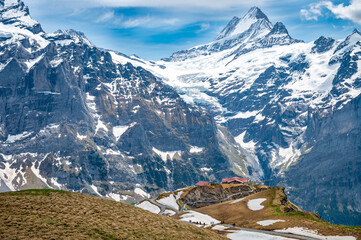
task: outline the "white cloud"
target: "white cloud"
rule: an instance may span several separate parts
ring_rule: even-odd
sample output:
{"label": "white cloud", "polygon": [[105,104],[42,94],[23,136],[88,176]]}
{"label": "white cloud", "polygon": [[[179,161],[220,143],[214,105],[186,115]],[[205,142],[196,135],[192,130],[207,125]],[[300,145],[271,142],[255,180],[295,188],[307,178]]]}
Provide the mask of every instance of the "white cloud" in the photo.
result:
{"label": "white cloud", "polygon": [[201,28],[196,32],[198,33],[208,30],[210,28],[210,24],[206,23],[204,23],[200,25]]}
{"label": "white cloud", "polygon": [[[63,8],[67,7],[72,8],[82,8],[105,7],[146,7],[169,8],[184,8],[196,10],[200,11],[206,9],[230,9],[236,7],[247,7],[256,5],[261,6],[265,3],[271,2],[268,0],[255,0],[251,1],[239,0],[221,0],[223,1],[215,0],[62,0],[61,4]],[[39,5],[45,4],[50,5],[56,4],[59,5],[59,0],[39,0],[35,3]]]}
{"label": "white cloud", "polygon": [[154,17],[147,15],[149,16],[142,17],[138,17],[130,18],[121,22],[117,25],[121,28],[132,28],[136,27],[141,26],[145,28],[169,27],[175,26],[182,21],[179,20],[181,19],[173,18],[160,18]]}
{"label": "white cloud", "polygon": [[318,20],[318,18],[324,15],[324,10],[327,9],[332,13],[334,14],[336,18],[350,20],[357,24],[361,25],[361,0],[351,0],[350,4],[348,5],[341,4],[337,5],[335,5],[330,1],[323,1],[316,3],[311,4],[309,5],[309,9],[301,9],[300,14],[307,20]]}
{"label": "white cloud", "polygon": [[147,25],[152,21],[151,17],[147,16],[148,17],[135,18],[129,19],[121,23],[121,27],[126,28],[131,28],[139,26],[143,26]]}
{"label": "white cloud", "polygon": [[[102,2],[108,6],[139,7],[174,7],[178,8],[187,7],[198,7],[216,9],[225,9],[235,7],[254,5],[261,4],[266,1],[262,0],[249,1],[233,0],[225,0],[221,1],[217,0],[103,0]],[[93,2],[98,2],[97,0]]]}
{"label": "white cloud", "polygon": [[111,11],[107,12],[102,15],[97,19],[95,21],[96,23],[105,22],[106,22],[114,18],[114,11]]}

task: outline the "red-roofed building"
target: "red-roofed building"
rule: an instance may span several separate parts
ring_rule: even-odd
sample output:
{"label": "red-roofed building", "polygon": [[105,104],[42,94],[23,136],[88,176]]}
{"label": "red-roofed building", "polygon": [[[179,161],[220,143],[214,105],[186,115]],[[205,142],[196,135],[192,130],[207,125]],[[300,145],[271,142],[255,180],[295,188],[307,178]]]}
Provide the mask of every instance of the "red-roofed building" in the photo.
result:
{"label": "red-roofed building", "polygon": [[234,177],[232,178],[226,178],[222,179],[222,183],[225,184],[237,184],[242,183],[242,184],[250,182],[249,181],[249,179],[247,178]]}
{"label": "red-roofed building", "polygon": [[209,185],[210,183],[206,181],[199,181],[196,185],[196,186],[200,186]]}

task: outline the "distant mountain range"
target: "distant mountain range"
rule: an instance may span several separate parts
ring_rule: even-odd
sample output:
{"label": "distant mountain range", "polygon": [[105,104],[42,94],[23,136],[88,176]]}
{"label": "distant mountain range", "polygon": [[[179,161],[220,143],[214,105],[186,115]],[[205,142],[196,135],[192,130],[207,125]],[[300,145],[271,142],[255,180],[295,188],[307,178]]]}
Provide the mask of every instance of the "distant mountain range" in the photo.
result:
{"label": "distant mountain range", "polygon": [[323,36],[308,44],[292,38],[282,23],[272,24],[260,8],[254,7],[242,18],[234,17],[213,42],[175,53],[171,57],[155,62],[95,47],[82,33],[72,30],[45,33],[38,22],[31,19],[28,9],[20,0],[0,0],[0,191],[39,187],[59,188],[94,194],[118,200],[135,200],[152,193],[171,190],[203,180],[217,181],[232,175],[247,176],[256,181],[285,185],[292,201],[309,211],[316,211],[324,218],[335,223],[361,224],[361,128],[360,113],[361,73],[359,69],[361,52],[361,34],[357,29],[343,40],[336,40]]}

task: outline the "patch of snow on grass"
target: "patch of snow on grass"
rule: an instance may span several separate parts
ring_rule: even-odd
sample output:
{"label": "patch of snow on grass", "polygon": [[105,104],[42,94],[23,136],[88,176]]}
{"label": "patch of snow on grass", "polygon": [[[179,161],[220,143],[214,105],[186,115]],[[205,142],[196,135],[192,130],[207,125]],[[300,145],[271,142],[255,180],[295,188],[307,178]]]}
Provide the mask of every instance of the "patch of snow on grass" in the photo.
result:
{"label": "patch of snow on grass", "polygon": [[246,231],[241,230],[236,232],[227,234],[227,237],[232,240],[289,240],[293,238],[289,238],[272,235],[263,233],[247,231]]}
{"label": "patch of snow on grass", "polygon": [[327,240],[356,240],[356,238],[352,236],[325,236],[318,234],[318,232],[317,231],[304,228],[300,227],[295,227],[291,228],[284,229],[278,230],[274,230],[278,232],[279,232],[295,234],[304,236],[311,237],[316,239]]}
{"label": "patch of snow on grass", "polygon": [[143,209],[153,213],[158,214],[160,213],[160,208],[157,206],[153,204],[148,201],[144,201],[140,203],[135,205],[136,206]]}
{"label": "patch of snow on grass", "polygon": [[285,220],[265,220],[261,221],[258,221],[257,223],[262,226],[268,226],[278,222],[285,222]]}
{"label": "patch of snow on grass", "polygon": [[165,197],[161,199],[157,200],[157,202],[170,208],[175,210],[179,210],[179,207],[176,201],[176,199],[173,194],[171,194],[167,197]]}
{"label": "patch of snow on grass", "polygon": [[163,215],[170,216],[172,216],[176,214],[176,212],[172,210],[166,209],[163,213]]}
{"label": "patch of snow on grass", "polygon": [[220,222],[220,221],[216,219],[211,217],[211,216],[194,211],[187,211],[187,212],[179,217],[181,218],[180,220],[185,222],[189,222],[190,221],[193,223],[197,222],[203,224],[205,224],[205,227],[208,227],[212,225],[213,224],[219,224]]}
{"label": "patch of snow on grass", "polygon": [[177,192],[175,196],[177,201],[178,200],[179,200],[181,196],[183,193],[183,191],[178,191],[180,192]]}
{"label": "patch of snow on grass", "polygon": [[268,199],[264,198],[257,198],[259,199],[255,199],[249,200],[247,204],[249,209],[253,211],[257,211],[262,209],[265,207],[260,204]]}

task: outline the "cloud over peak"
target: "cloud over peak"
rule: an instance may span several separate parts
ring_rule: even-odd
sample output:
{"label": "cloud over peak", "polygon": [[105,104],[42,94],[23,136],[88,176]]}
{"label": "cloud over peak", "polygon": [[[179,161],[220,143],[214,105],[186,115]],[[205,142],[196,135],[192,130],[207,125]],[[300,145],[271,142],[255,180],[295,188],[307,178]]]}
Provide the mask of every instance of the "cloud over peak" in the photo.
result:
{"label": "cloud over peak", "polygon": [[300,13],[302,17],[306,20],[318,20],[318,18],[324,16],[325,14],[325,10],[328,10],[337,18],[346,20],[350,20],[355,23],[361,25],[361,0],[351,0],[350,4],[348,5],[342,4],[344,3],[337,5],[334,4],[330,1],[323,1],[315,3],[310,4],[308,9],[301,9]]}

